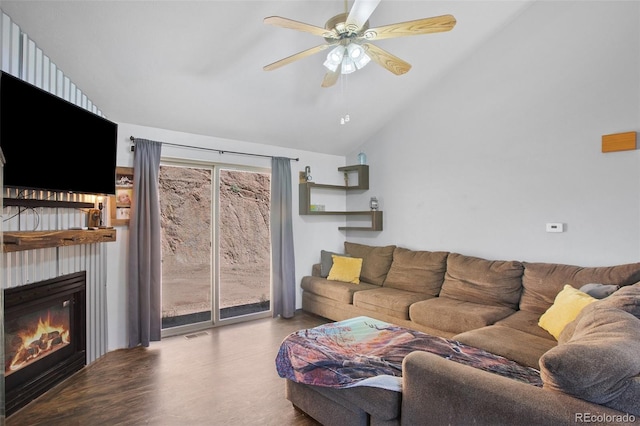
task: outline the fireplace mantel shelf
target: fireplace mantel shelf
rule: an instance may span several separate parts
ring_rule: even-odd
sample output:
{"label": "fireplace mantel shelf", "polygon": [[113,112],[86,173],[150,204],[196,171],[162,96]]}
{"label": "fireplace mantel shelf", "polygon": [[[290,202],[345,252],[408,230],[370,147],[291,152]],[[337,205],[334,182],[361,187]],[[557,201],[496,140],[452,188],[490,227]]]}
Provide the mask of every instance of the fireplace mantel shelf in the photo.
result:
{"label": "fireplace mantel shelf", "polygon": [[15,231],[3,232],[3,253],[29,250],[56,247],[107,242],[111,242],[116,241],[116,230],[113,228],[103,228],[92,230],[66,230],[44,231]]}

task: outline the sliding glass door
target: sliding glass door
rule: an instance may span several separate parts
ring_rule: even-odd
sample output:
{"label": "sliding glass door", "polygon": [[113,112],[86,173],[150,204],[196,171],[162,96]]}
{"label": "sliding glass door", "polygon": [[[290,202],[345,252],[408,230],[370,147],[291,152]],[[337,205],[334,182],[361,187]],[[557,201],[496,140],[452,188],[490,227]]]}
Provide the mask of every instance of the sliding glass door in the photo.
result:
{"label": "sliding glass door", "polygon": [[271,285],[269,221],[270,189],[270,174],[266,171],[163,161],[160,170],[160,197],[162,220],[162,313],[163,337],[226,323],[266,316],[270,313]]}

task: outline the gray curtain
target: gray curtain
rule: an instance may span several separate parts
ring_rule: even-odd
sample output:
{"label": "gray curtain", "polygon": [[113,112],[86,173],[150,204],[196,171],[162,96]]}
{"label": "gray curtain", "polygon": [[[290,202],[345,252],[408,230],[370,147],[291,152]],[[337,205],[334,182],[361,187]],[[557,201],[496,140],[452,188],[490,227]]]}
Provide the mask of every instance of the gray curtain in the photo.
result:
{"label": "gray curtain", "polygon": [[141,139],[135,139],[134,164],[134,187],[129,229],[128,300],[128,327],[129,347],[142,346],[148,347],[151,341],[159,341],[161,337],[161,238],[159,192],[158,188],[161,151],[162,143]]}
{"label": "gray curtain", "polygon": [[292,222],[292,190],[290,158],[272,157],[270,222],[272,254],[273,298],[273,317],[293,318],[295,311],[295,265]]}

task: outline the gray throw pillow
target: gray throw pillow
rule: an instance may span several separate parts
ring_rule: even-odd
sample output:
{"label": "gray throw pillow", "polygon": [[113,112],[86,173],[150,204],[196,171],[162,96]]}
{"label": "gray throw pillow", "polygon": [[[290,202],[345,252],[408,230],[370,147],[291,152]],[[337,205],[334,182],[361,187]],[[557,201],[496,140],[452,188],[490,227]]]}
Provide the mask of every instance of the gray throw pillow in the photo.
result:
{"label": "gray throw pillow", "polygon": [[322,278],[327,278],[331,269],[333,262],[332,255],[337,255],[347,257],[351,255],[334,252],[329,251],[321,250],[321,267],[320,274]]}
{"label": "gray throw pillow", "polygon": [[602,299],[607,297],[616,291],[621,287],[617,285],[608,285],[596,283],[590,283],[586,284],[579,288],[580,291],[584,292],[597,299]]}

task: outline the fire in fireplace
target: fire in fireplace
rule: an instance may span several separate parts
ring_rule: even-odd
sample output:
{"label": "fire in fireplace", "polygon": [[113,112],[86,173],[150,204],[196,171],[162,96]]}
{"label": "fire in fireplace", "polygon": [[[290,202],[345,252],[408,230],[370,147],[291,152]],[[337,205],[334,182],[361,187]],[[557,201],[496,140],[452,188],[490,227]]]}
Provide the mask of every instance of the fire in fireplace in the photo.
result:
{"label": "fire in fireplace", "polygon": [[5,308],[4,316],[5,356],[5,407],[8,416],[83,367],[86,363],[86,299],[86,272],[83,271],[32,284],[4,290]]}
{"label": "fire in fireplace", "polygon": [[14,354],[12,359],[8,359],[5,368],[6,377],[55,351],[62,348],[70,343],[69,323],[70,315],[70,300],[65,300],[58,304],[31,314],[24,315],[15,320],[9,329],[14,332],[8,340],[5,350],[9,355]]}

